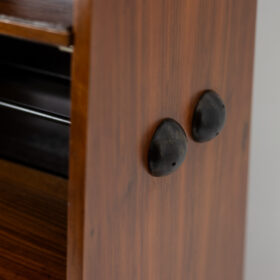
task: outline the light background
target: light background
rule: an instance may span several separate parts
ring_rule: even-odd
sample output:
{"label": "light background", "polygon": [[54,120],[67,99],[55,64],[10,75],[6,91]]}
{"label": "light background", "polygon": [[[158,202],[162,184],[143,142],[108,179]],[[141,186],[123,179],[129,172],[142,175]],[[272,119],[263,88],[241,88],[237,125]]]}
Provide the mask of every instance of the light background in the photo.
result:
{"label": "light background", "polygon": [[258,0],[257,27],[256,48],[254,82],[253,110],[252,119],[251,144],[250,165],[249,188],[247,222],[246,261],[245,270],[245,280],[280,280],[280,0]]}

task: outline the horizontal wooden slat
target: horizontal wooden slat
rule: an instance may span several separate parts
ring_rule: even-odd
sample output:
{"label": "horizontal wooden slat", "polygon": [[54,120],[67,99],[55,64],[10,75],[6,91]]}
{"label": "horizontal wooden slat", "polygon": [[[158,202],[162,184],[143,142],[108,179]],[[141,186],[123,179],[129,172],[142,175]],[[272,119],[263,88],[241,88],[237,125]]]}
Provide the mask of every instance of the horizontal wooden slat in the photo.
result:
{"label": "horizontal wooden slat", "polygon": [[64,46],[70,46],[72,42],[71,41],[71,33],[70,29],[63,26],[63,25],[41,22],[22,19],[3,15],[0,15],[0,34],[34,41],[48,44]]}

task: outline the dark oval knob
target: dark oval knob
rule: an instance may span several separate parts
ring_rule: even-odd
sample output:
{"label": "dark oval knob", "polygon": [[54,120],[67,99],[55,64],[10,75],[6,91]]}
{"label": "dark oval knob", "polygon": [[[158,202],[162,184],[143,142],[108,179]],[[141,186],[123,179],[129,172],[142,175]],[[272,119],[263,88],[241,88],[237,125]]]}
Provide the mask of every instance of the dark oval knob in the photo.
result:
{"label": "dark oval knob", "polygon": [[220,133],[224,126],[226,118],[226,111],[224,103],[216,92],[209,90],[205,92],[200,98],[194,112],[192,124],[192,135],[194,140],[198,142],[205,142],[210,140],[216,137]]}
{"label": "dark oval knob", "polygon": [[178,169],[184,160],[186,155],[187,149],[187,139],[186,134],[184,130],[179,123],[172,119],[164,119],[161,123],[157,128],[152,138],[150,145],[148,156],[148,165],[150,173],[154,176],[164,176],[169,174],[173,172]]}

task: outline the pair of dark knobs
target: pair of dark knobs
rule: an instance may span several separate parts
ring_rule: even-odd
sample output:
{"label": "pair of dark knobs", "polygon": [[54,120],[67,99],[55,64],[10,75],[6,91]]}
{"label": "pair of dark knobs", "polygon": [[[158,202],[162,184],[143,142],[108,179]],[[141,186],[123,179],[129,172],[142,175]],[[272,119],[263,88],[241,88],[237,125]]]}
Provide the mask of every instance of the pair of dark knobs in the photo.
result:
{"label": "pair of dark knobs", "polygon": [[[187,151],[187,136],[181,125],[175,120],[169,118],[164,120],[163,120],[157,128],[152,138],[148,155],[148,165],[150,173],[154,176],[164,176],[169,174],[178,169],[185,159]],[[224,103],[216,92],[209,90],[203,93],[196,106],[194,111],[192,123],[192,137],[195,141],[200,143],[209,141],[216,137],[220,133],[224,126],[226,118],[226,111]]]}

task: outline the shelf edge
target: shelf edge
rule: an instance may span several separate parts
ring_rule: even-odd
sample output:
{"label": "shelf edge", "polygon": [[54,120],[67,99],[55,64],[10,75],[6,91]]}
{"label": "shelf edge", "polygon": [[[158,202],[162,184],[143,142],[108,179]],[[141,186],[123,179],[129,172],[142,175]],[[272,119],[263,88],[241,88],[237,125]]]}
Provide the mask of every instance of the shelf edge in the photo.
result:
{"label": "shelf edge", "polygon": [[47,44],[61,46],[70,46],[72,42],[72,38],[70,28],[67,28],[61,25],[55,24],[36,21],[33,21],[17,18],[4,15],[0,15],[0,34],[18,38],[24,39]]}

